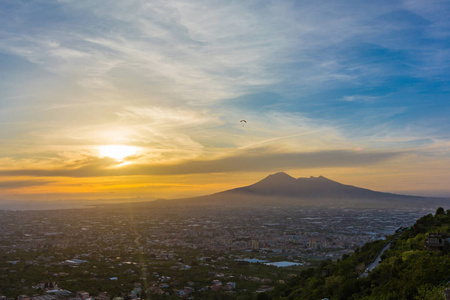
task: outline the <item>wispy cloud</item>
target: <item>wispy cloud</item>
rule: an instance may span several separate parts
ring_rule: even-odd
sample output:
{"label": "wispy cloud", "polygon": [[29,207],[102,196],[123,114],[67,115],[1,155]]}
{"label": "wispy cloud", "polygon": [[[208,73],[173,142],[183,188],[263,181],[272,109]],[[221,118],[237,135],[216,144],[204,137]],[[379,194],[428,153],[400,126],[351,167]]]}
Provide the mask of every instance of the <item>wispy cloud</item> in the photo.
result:
{"label": "wispy cloud", "polygon": [[[200,103],[207,103],[261,90],[287,88],[297,90],[297,85],[316,87],[324,83],[349,83],[362,73],[370,72],[371,66],[357,73],[349,70],[347,57],[338,55],[339,51],[330,51],[330,47],[337,47],[343,51],[355,45],[355,38],[362,38],[373,43],[382,41],[378,31],[371,31],[366,22],[401,7],[397,4],[378,6],[351,3],[325,2],[321,5],[308,4],[303,6],[288,2],[236,3],[171,1],[167,3],[157,2],[150,3],[111,1],[93,4],[87,1],[69,1],[59,3],[60,12],[73,21],[61,24],[59,20],[50,20],[48,24],[42,24],[32,33],[22,30],[18,33],[0,32],[0,48],[41,65],[46,69],[59,74],[74,75],[81,84],[87,88],[98,86],[117,88],[117,79],[128,72],[141,76],[156,90],[163,87],[165,97]],[[33,22],[39,17],[32,14],[24,22]],[[331,15],[329,11],[340,12]],[[84,26],[79,26],[81,21],[85,22]]]}
{"label": "wispy cloud", "polygon": [[351,102],[356,101],[360,101],[367,102],[372,101],[378,98],[373,96],[359,95],[351,95],[349,96],[344,96],[342,99],[342,100]]}
{"label": "wispy cloud", "polygon": [[405,154],[405,152],[370,152],[339,150],[311,152],[304,153],[296,152],[285,153],[268,148],[258,148],[248,151],[240,151],[228,156],[205,160],[193,159],[167,164],[131,164],[123,166],[113,159],[92,157],[87,160],[79,162],[74,165],[51,170],[45,169],[0,170],[0,175],[7,176],[56,176],[79,177],[112,176],[147,175],[169,175],[238,172],[254,172],[306,168],[347,167],[356,167],[376,164]]}
{"label": "wispy cloud", "polygon": [[11,181],[0,181],[0,190],[9,189],[21,188],[25,187],[38,186],[46,185],[54,182],[55,181],[35,180],[15,180]]}

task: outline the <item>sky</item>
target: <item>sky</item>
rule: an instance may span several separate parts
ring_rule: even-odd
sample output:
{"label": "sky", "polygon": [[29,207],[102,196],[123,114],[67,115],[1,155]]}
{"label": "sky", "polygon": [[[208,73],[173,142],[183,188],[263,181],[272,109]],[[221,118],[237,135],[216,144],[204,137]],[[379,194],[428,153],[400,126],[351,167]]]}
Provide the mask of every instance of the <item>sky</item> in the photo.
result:
{"label": "sky", "polygon": [[34,1],[0,0],[0,200],[137,199],[177,198],[204,195],[254,183],[272,173],[283,171],[294,177],[324,176],[339,182],[380,191],[417,195],[450,196],[450,18],[450,1],[429,0],[379,1],[344,0],[302,1],[248,1],[38,0]]}

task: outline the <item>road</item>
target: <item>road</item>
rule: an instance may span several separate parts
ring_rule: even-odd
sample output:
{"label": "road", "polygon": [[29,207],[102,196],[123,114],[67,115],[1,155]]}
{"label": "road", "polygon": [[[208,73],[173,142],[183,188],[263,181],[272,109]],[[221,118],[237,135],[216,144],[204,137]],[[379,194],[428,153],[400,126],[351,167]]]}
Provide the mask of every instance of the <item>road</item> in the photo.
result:
{"label": "road", "polygon": [[375,260],[370,264],[362,274],[360,274],[360,278],[363,278],[368,276],[370,272],[374,270],[379,264],[381,261],[381,257],[386,250],[389,249],[390,245],[391,245],[391,241],[389,241],[382,249],[379,253]]}

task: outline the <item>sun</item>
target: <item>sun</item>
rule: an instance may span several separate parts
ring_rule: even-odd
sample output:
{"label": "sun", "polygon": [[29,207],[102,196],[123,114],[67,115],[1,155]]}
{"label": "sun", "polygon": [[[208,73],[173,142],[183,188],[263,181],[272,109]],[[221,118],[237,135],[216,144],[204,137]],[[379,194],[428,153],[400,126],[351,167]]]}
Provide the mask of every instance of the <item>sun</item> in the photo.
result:
{"label": "sun", "polygon": [[118,160],[116,161],[121,161],[127,157],[130,156],[134,155],[138,152],[138,148],[137,147],[121,145],[104,145],[106,146],[101,146],[98,148],[100,153],[100,156],[104,157],[108,157]]}

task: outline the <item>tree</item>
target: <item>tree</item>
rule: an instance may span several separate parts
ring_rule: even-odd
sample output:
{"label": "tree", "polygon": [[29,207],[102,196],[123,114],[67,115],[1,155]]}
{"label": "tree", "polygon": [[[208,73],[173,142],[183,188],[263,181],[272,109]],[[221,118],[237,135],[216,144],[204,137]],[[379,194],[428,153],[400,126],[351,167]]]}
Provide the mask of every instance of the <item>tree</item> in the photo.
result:
{"label": "tree", "polygon": [[438,215],[445,215],[445,211],[444,208],[440,207],[436,210],[436,215],[435,213],[436,217]]}
{"label": "tree", "polygon": [[256,300],[270,300],[270,297],[265,292],[261,292],[260,294],[259,292],[256,298]]}
{"label": "tree", "polygon": [[414,299],[419,300],[440,300],[444,299],[444,287],[436,287],[430,284],[424,284],[417,288],[418,293],[414,298]]}

